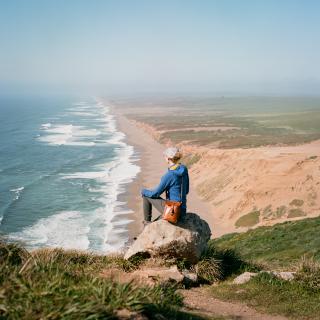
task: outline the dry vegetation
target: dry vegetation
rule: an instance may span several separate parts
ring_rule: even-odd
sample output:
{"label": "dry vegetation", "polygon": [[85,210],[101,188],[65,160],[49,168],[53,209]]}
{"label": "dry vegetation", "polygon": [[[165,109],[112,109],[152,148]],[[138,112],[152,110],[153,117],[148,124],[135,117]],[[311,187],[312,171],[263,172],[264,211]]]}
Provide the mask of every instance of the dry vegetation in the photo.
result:
{"label": "dry vegetation", "polygon": [[174,143],[186,143],[199,146],[213,146],[224,149],[237,148],[249,148],[267,145],[303,143],[320,139],[320,98],[294,98],[250,97],[228,98],[224,97],[208,98],[201,97],[195,98],[188,98],[152,98],[145,100],[116,101],[115,103],[124,109],[128,117],[152,127],[158,132],[158,140],[163,143],[170,141]]}

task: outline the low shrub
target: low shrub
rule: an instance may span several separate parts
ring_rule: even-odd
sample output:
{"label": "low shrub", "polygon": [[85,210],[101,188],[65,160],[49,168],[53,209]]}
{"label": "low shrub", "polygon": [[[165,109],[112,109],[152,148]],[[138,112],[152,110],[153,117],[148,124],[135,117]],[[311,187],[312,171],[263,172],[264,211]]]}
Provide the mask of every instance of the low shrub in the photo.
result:
{"label": "low shrub", "polygon": [[206,250],[202,255],[199,262],[196,264],[195,269],[198,275],[199,279],[205,282],[211,283],[219,280],[223,280],[233,275],[239,274],[244,271],[256,271],[261,269],[260,267],[249,262],[243,260],[240,255],[233,250],[229,249],[217,249],[212,241],[209,241],[208,246]]}
{"label": "low shrub", "polygon": [[249,212],[249,213],[242,216],[235,222],[235,226],[238,227],[251,227],[259,223],[260,215],[260,211],[256,210],[256,211]]}
{"label": "low shrub", "polygon": [[196,272],[200,281],[202,282],[213,283],[213,282],[221,280],[223,275],[222,270],[221,261],[214,258],[206,258],[202,260],[201,260],[196,264],[195,269]]}
{"label": "low shrub", "polygon": [[308,258],[304,256],[298,266],[297,274],[296,272],[295,276],[295,280],[299,283],[304,287],[311,290],[320,292],[320,263],[313,258],[315,257],[310,257]]}

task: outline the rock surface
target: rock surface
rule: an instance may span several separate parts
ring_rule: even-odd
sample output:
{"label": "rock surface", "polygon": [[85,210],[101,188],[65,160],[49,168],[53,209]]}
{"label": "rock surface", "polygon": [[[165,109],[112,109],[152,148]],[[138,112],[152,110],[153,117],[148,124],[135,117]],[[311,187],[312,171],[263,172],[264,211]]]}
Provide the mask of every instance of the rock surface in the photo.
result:
{"label": "rock surface", "polygon": [[117,319],[122,320],[147,320],[150,319],[146,316],[140,313],[128,310],[129,309],[121,309],[117,311],[116,314]]}
{"label": "rock surface", "polygon": [[99,274],[103,277],[119,283],[127,283],[131,282],[135,283],[139,285],[146,285],[153,286],[160,283],[182,283],[189,286],[196,285],[198,280],[197,275],[194,273],[188,271],[184,271],[180,272],[175,264],[171,267],[159,266],[147,267],[143,267],[133,272],[127,272],[114,268],[109,268],[103,271]]}
{"label": "rock surface", "polygon": [[286,272],[271,271],[271,272],[274,276],[283,280],[290,281],[294,279],[295,273],[295,272],[286,271]]}
{"label": "rock surface", "polygon": [[182,275],[184,276],[184,283],[188,285],[194,285],[198,283],[198,275],[194,272],[186,271],[182,271]]}
{"label": "rock surface", "polygon": [[132,279],[137,279],[141,282],[148,283],[146,284],[152,285],[156,283],[164,283],[171,282],[182,283],[184,280],[184,275],[178,270],[177,266],[173,266],[169,268],[163,267],[144,268],[140,270],[134,271],[131,275]]}
{"label": "rock surface", "polygon": [[258,273],[249,272],[245,272],[243,273],[234,279],[233,282],[235,284],[243,284],[248,282],[252,278],[258,275]]}
{"label": "rock surface", "polygon": [[152,257],[161,257],[167,259],[177,258],[184,259],[192,263],[196,263],[205,249],[209,240],[211,235],[211,231],[207,222],[200,218],[197,214],[191,213],[187,213],[186,220],[175,225],[163,220],[156,221],[147,225],[134,243],[129,248],[125,254],[125,259],[128,259],[133,256],[140,253],[148,253]]}
{"label": "rock surface", "polygon": [[243,284],[248,282],[252,278],[256,276],[260,273],[261,273],[265,272],[273,275],[278,278],[283,280],[290,281],[294,279],[295,273],[296,272],[292,272],[286,271],[288,272],[269,271],[260,271],[259,273],[247,272],[245,272],[240,275],[233,280],[233,283],[236,284]]}

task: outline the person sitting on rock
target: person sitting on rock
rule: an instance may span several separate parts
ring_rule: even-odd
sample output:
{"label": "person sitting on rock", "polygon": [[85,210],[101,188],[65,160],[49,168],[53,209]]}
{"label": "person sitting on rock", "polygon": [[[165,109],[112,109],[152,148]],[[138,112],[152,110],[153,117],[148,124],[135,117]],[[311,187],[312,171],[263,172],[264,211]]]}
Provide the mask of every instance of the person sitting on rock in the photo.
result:
{"label": "person sitting on rock", "polygon": [[162,192],[166,192],[166,200],[177,201],[182,201],[181,210],[180,221],[184,220],[186,213],[186,203],[187,201],[186,196],[189,191],[189,179],[187,167],[180,163],[179,162],[182,156],[178,148],[172,147],[165,150],[163,154],[168,165],[168,170],[162,177],[158,186],[154,190],[142,189],[141,194],[143,198],[144,224],[145,225],[151,222],[152,216],[152,206],[154,206],[162,215],[164,211],[165,201],[161,196]]}

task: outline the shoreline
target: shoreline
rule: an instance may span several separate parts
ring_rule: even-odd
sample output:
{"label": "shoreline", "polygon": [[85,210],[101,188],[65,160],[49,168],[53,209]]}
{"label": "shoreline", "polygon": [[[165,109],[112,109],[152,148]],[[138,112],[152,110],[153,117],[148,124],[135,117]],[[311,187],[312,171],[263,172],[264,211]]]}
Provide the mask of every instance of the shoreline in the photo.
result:
{"label": "shoreline", "polygon": [[[241,233],[253,228],[251,226],[245,227],[236,226],[236,221],[242,216],[251,211],[251,195],[261,208],[267,207],[271,202],[286,206],[289,210],[293,209],[289,202],[294,198],[300,199],[302,193],[298,190],[287,192],[282,181],[290,176],[283,171],[283,160],[287,161],[288,167],[296,172],[291,177],[290,183],[295,186],[303,177],[303,172],[309,172],[314,166],[304,170],[299,169],[299,162],[303,163],[308,158],[313,159],[315,154],[320,158],[318,147],[320,140],[298,146],[279,146],[254,148],[249,150],[239,148],[230,150],[218,149],[203,149],[206,155],[189,170],[190,182],[190,192],[187,198],[187,211],[196,213],[209,224],[212,234],[212,238],[217,238],[223,235],[233,233]],[[157,141],[155,132],[147,126],[140,125],[126,117],[126,111],[116,106],[110,106],[111,112],[114,116],[119,130],[125,134],[126,142],[134,147],[135,152],[139,157],[138,164],[140,171],[131,183],[127,186],[122,198],[133,213],[129,215],[132,222],[128,224],[129,239],[134,238],[141,231],[143,218],[142,201],[140,194],[141,187],[151,189],[157,186],[161,177],[168,170],[162,153],[166,146]],[[218,194],[218,199],[215,204],[201,200],[195,189],[207,179],[214,177],[217,184],[217,177],[224,175],[227,162],[229,166],[231,178],[224,191]],[[286,221],[300,219],[305,216],[295,218],[285,217],[274,220],[261,219],[255,227],[266,226]],[[313,207],[308,212],[308,217],[317,215]],[[242,175],[235,175],[235,168],[241,169]],[[287,199],[288,195],[292,198],[287,204],[282,199]],[[193,147],[185,147],[187,151],[193,153]],[[302,171],[300,175],[295,171]],[[264,190],[265,185],[270,186]],[[235,214],[230,217],[230,212]],[[226,197],[231,200],[225,201]]]}
{"label": "shoreline", "polygon": [[[110,113],[114,115],[119,130],[125,134],[125,142],[134,147],[135,153],[139,160],[135,163],[140,167],[140,171],[131,183],[128,184],[126,192],[119,196],[119,200],[126,202],[128,208],[133,211],[129,219],[133,220],[128,226],[129,239],[133,239],[141,232],[142,228],[143,212],[142,201],[140,193],[141,188],[153,188],[157,186],[161,177],[166,172],[167,167],[162,154],[166,147],[158,142],[149,134],[129,120],[122,112],[111,104],[109,104],[110,108]],[[187,211],[196,213],[209,224],[214,238],[218,236],[216,230],[217,226],[222,224],[215,217],[209,204],[200,199],[195,190],[191,182],[188,196]],[[153,213],[153,219],[159,215],[156,209]],[[225,233],[223,229],[218,230],[219,235]]]}
{"label": "shoreline", "polygon": [[[183,152],[201,154],[200,159],[189,169],[190,183],[190,190],[187,203],[187,211],[196,213],[202,218],[208,222],[212,232],[212,238],[217,238],[223,235],[233,233],[241,233],[257,227],[272,225],[286,221],[297,220],[318,215],[319,204],[316,200],[316,191],[319,183],[315,171],[320,160],[319,146],[320,140],[316,140],[311,142],[292,145],[272,145],[249,148],[218,149],[201,146],[183,145]],[[140,192],[141,188],[151,189],[157,186],[162,175],[166,172],[167,168],[162,152],[168,146],[158,142],[158,132],[150,125],[132,119],[128,116],[134,109],[111,104],[105,99],[108,104],[120,131],[125,134],[125,141],[132,146],[139,160],[135,163],[140,167],[140,171],[131,183],[126,186],[126,191],[121,198],[132,213],[128,215],[132,223],[128,224],[129,237],[135,237],[142,228],[143,213]],[[253,211],[256,206],[260,210],[260,219],[255,225],[237,226],[236,222],[243,216]],[[303,199],[302,216],[292,217],[288,214],[296,209],[292,203],[296,199]],[[286,215],[273,217],[279,208],[285,208]],[[215,186],[224,183],[223,188],[217,193]],[[203,200],[201,196],[209,201]]]}
{"label": "shoreline", "polygon": [[129,242],[141,232],[143,227],[142,222],[143,217],[142,204],[140,193],[140,190],[143,183],[143,177],[142,172],[146,165],[146,161],[145,156],[146,151],[142,144],[139,143],[131,136],[130,131],[128,132],[127,126],[129,121],[120,113],[116,111],[114,107],[110,104],[110,113],[114,115],[118,130],[125,134],[124,142],[134,147],[134,155],[137,159],[134,163],[141,169],[138,173],[130,183],[126,184],[125,191],[119,195],[119,201],[125,203],[125,205],[130,211],[127,216],[130,221],[127,226],[128,234],[128,238]]}

